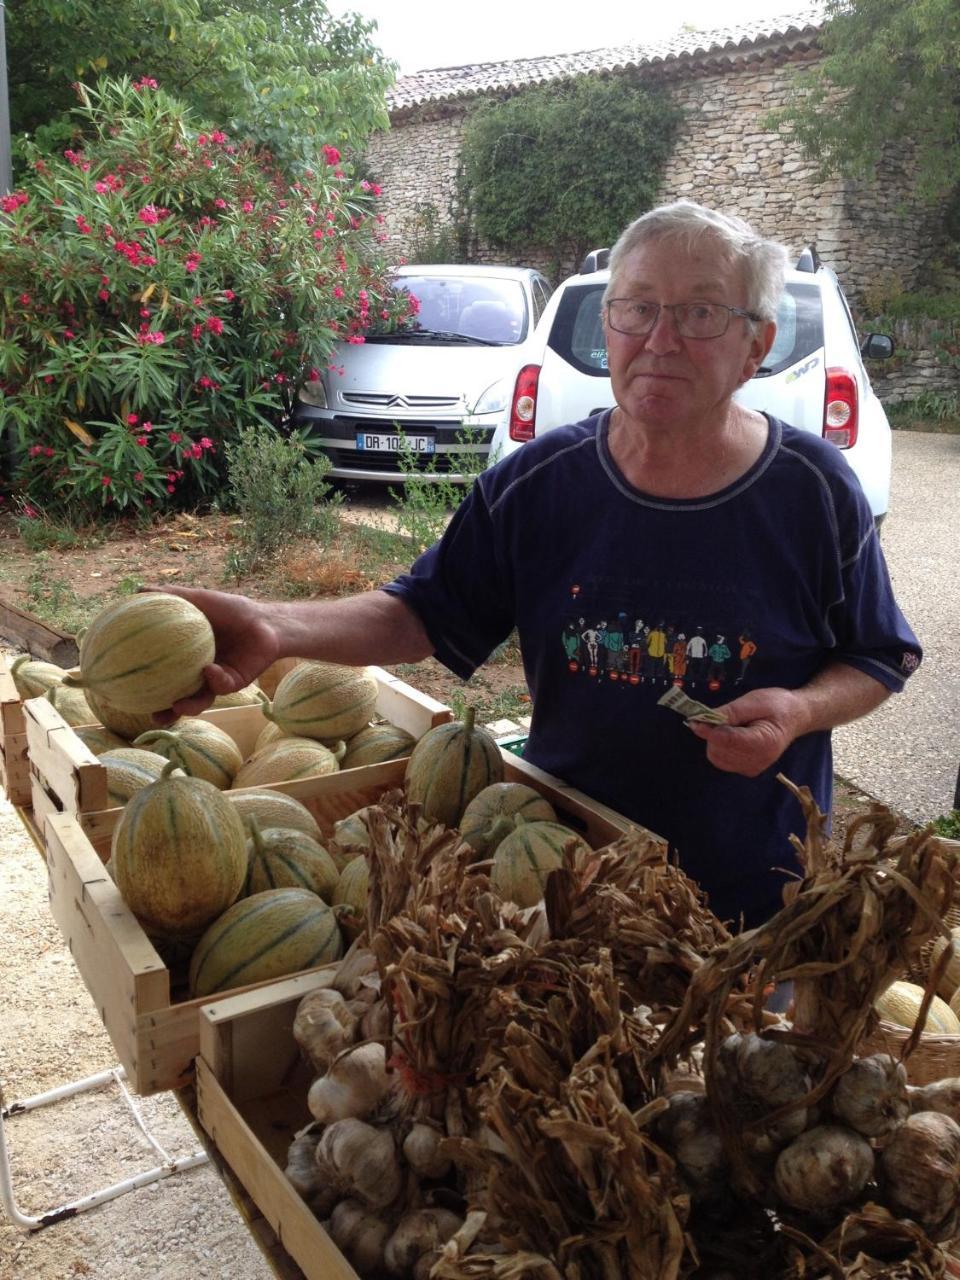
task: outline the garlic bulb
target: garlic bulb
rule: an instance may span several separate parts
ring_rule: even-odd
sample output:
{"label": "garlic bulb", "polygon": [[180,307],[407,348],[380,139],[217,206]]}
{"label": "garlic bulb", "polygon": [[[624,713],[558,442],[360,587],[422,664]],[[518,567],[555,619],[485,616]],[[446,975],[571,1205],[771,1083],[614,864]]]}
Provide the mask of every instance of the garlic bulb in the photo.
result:
{"label": "garlic bulb", "polygon": [[331,1123],[323,1132],[316,1153],[316,1160],[321,1174],[346,1197],[357,1199],[371,1208],[385,1208],[397,1198],[403,1186],[403,1177],[392,1134],[389,1130],[375,1127],[355,1118],[348,1118]]}
{"label": "garlic bulb", "polygon": [[948,1116],[937,1112],[920,1112],[911,1116],[899,1127],[880,1157],[882,1180],[888,1205],[898,1215],[911,1217],[920,1223],[933,1239],[947,1239],[954,1233],[960,1204],[960,1125]]}
{"label": "garlic bulb", "polygon": [[284,1170],[285,1175],[301,1197],[306,1198],[312,1193],[316,1186],[318,1174],[315,1162],[315,1154],[321,1131],[317,1125],[310,1124],[296,1134],[288,1150],[286,1166]]}
{"label": "garlic bulb", "polygon": [[384,1258],[388,1270],[395,1275],[404,1276],[426,1256],[435,1262],[437,1250],[463,1225],[463,1220],[448,1210],[437,1208],[426,1208],[407,1214],[400,1222],[387,1242]]}
{"label": "garlic bulb", "polygon": [[389,1002],[385,999],[380,998],[373,1002],[365,1012],[360,1023],[359,1036],[360,1040],[386,1040],[390,1035],[393,1023],[393,1016]]}
{"label": "garlic bulb", "polygon": [[906,1068],[888,1054],[874,1054],[854,1061],[838,1080],[832,1094],[831,1103],[834,1115],[842,1122],[866,1137],[886,1139],[910,1114],[910,1103],[908,1099]]}
{"label": "garlic bulb", "polygon": [[774,1169],[774,1182],[776,1193],[786,1204],[803,1211],[818,1213],[829,1211],[856,1198],[872,1176],[874,1169],[874,1153],[868,1142],[860,1135],[849,1129],[834,1125],[821,1125],[804,1132],[780,1152]]}
{"label": "garlic bulb", "polygon": [[718,1201],[725,1198],[729,1182],[729,1168],[722,1140],[712,1120],[710,1105],[705,1095],[686,1091],[680,1091],[669,1096],[669,1109],[657,1118],[656,1133],[674,1159],[695,1201]]}
{"label": "garlic bulb", "polygon": [[341,1201],[333,1211],[330,1221],[330,1236],[356,1270],[362,1275],[375,1274],[383,1270],[385,1247],[391,1232],[390,1224],[376,1216],[356,1200],[348,1199]]}
{"label": "garlic bulb", "polygon": [[293,1028],[293,1037],[317,1071],[325,1071],[336,1056],[355,1041],[358,1024],[357,1016],[348,1007],[341,994],[331,988],[322,988],[309,993],[301,999],[297,1007]]}
{"label": "garlic bulb", "polygon": [[911,1112],[932,1111],[942,1113],[960,1124],[960,1078],[954,1077],[945,1079],[922,1086],[906,1086]]}
{"label": "garlic bulb", "polygon": [[440,1130],[426,1123],[414,1123],[403,1142],[402,1149],[404,1157],[412,1169],[423,1178],[443,1178],[451,1168],[450,1158],[440,1155],[439,1148],[444,1136]]}
{"label": "garlic bulb", "polygon": [[[744,1034],[734,1033],[722,1042],[717,1060],[715,1074],[718,1085],[732,1101],[741,1123],[745,1125],[758,1121],[782,1106],[805,1096],[810,1090],[810,1080],[791,1046],[775,1040],[763,1039],[755,1033]],[[786,1112],[774,1121],[746,1130],[743,1135],[745,1147],[756,1155],[773,1153],[804,1131],[811,1118],[808,1108],[801,1106]]]}
{"label": "garlic bulb", "polygon": [[386,1054],[383,1044],[369,1043],[350,1050],[335,1061],[326,1074],[314,1081],[308,1093],[307,1105],[314,1118],[326,1124],[351,1117],[364,1118],[372,1115],[392,1086],[393,1078],[386,1070]]}

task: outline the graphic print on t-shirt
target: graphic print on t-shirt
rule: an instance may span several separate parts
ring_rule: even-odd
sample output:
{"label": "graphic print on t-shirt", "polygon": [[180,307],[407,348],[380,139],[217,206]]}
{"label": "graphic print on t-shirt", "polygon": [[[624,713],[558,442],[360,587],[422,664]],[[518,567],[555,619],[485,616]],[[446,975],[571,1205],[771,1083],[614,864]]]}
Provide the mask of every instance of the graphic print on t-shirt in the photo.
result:
{"label": "graphic print on t-shirt", "polygon": [[711,624],[685,615],[677,608],[660,613],[638,608],[602,608],[595,592],[586,593],[575,583],[570,589],[571,608],[561,632],[562,651],[569,675],[636,685],[655,685],[704,688],[715,692],[742,684],[758,647],[748,624],[715,621]]}

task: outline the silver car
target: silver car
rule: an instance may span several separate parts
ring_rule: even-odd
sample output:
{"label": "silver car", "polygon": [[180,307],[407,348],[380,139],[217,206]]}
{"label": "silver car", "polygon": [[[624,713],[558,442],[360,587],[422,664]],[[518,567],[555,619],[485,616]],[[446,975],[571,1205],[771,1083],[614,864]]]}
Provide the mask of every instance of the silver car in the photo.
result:
{"label": "silver car", "polygon": [[537,270],[489,265],[411,265],[398,268],[393,283],[419,300],[419,313],[409,329],[384,335],[371,331],[362,345],[340,344],[329,362],[336,367],[302,388],[293,416],[294,427],[310,429],[312,442],[332,460],[331,478],[341,480],[398,482],[407,466],[428,478],[460,481],[484,469],[493,434],[510,400],[517,368],[525,361],[535,328],[553,290]]}

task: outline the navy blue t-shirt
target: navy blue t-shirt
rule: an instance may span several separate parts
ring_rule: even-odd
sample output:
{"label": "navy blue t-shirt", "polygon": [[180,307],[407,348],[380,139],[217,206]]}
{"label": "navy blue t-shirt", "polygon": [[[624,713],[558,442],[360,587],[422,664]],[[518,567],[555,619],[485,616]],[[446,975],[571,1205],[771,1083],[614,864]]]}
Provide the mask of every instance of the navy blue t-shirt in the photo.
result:
{"label": "navy blue t-shirt", "polygon": [[920,662],[920,647],[894,600],[870,510],[853,472],[833,444],[769,418],[768,444],[747,474],[716,494],[688,500],[647,496],[627,483],[609,453],[607,412],[534,440],[480,476],[441,540],[385,590],[404,599],[422,619],[439,660],[465,679],[517,628],[534,715],[524,757],[670,841],[683,867],[708,893],[713,910],[723,918],[758,924],[780,907],[784,879],[800,869],[788,835],[804,833],[801,810],[776,773],[810,788],[822,811],[832,804],[832,759],[828,731],[797,738],[774,766],[755,779],[720,770],[708,763],[704,745],[658,699],[673,685],[712,707],[757,687],[800,687],[832,660],[848,663],[896,691]]}

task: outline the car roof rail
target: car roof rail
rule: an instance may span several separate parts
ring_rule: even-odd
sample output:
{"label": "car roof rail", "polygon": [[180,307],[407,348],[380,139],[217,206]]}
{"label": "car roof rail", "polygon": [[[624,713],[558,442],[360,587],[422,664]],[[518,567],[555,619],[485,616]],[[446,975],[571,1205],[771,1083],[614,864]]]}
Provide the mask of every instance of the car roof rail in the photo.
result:
{"label": "car roof rail", "polygon": [[805,247],[799,255],[796,265],[796,270],[803,272],[807,272],[814,273],[821,267],[821,262],[815,246],[812,244]]}
{"label": "car roof rail", "polygon": [[579,274],[587,274],[607,268],[610,252],[610,248],[600,248],[587,253],[582,262],[579,269]]}

